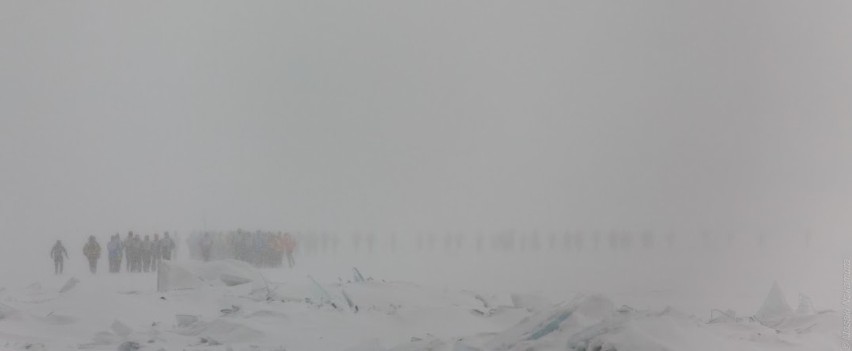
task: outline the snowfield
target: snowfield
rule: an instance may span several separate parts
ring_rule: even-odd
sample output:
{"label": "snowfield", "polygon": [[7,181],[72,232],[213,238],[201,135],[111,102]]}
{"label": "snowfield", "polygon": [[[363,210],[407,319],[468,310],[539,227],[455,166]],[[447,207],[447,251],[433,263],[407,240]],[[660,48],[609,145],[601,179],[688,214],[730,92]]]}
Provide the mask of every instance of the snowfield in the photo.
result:
{"label": "snowfield", "polygon": [[[243,262],[228,260],[205,263],[183,259],[164,266],[159,274],[88,274],[82,262],[73,262],[63,276],[52,276],[47,263],[41,276],[8,275],[0,291],[0,348],[10,350],[352,350],[581,350],[585,351],[736,350],[841,350],[842,317],[839,306],[840,273],[834,282],[806,274],[815,267],[831,267],[837,257],[803,255],[778,261],[784,250],[754,258],[749,266],[737,266],[734,252],[723,261],[712,261],[713,253],[692,253],[691,260],[682,258],[683,252],[664,254],[638,251],[615,254],[574,253],[571,257],[547,251],[473,255],[462,252],[385,255],[349,252],[330,255],[300,255],[296,269],[257,269]],[[674,275],[686,266],[698,276]],[[784,289],[804,294],[786,296]],[[668,264],[677,257],[679,265]],[[359,263],[357,272],[351,262]]]}

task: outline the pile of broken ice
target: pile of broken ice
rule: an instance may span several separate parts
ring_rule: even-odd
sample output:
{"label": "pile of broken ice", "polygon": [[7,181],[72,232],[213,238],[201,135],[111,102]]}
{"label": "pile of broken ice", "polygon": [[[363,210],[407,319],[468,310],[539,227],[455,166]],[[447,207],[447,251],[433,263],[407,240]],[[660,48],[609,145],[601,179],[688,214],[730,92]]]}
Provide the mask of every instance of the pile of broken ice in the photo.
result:
{"label": "pile of broken ice", "polygon": [[[74,345],[81,349],[132,351],[141,350],[267,350],[336,349],[354,351],[450,350],[454,351],[503,350],[643,351],[676,350],[840,350],[841,317],[835,311],[816,311],[808,297],[800,296],[798,309],[791,308],[778,285],[773,285],[763,305],[752,315],[740,318],[735,311],[713,310],[709,320],[670,309],[642,310],[616,304],[603,294],[578,295],[566,302],[554,303],[535,294],[483,295],[468,291],[452,292],[433,290],[410,283],[384,282],[366,279],[356,268],[350,281],[325,285],[310,277],[284,283],[270,282],[256,269],[239,261],[220,261],[208,263],[168,264],[161,267],[157,281],[158,293],[134,291],[98,295],[101,302],[87,296],[90,282],[72,278],[50,290],[34,283],[19,294],[0,294],[0,342],[6,336],[5,348],[20,350],[54,349],[60,345],[70,345],[67,339],[45,339],[44,344],[33,343],[25,331],[38,329],[61,332],[63,328],[85,330],[92,324],[97,327]],[[103,316],[85,316],[81,305],[95,302],[115,307],[115,311],[98,310]],[[13,333],[3,327],[19,327],[13,340]]]}
{"label": "pile of broken ice", "polygon": [[[815,312],[810,299],[805,296],[800,296],[800,306],[794,311],[787,303],[777,283],[772,288],[763,305],[753,317],[737,318],[733,311],[715,311],[709,322],[668,308],[658,311],[639,311],[626,306],[616,308],[612,301],[601,295],[579,296],[570,302],[555,305],[524,319],[512,328],[492,336],[465,338],[457,341],[453,347],[445,346],[447,350],[551,350],[610,351],[700,350],[839,350],[841,344],[840,335],[840,318],[835,311]],[[442,348],[422,348],[438,350]]]}

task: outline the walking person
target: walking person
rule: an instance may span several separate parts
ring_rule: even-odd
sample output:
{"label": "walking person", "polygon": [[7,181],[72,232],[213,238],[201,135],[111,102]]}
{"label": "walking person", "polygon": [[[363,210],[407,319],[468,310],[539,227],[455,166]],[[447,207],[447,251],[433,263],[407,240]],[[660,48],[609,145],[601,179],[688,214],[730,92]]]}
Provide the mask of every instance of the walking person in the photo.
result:
{"label": "walking person", "polygon": [[87,258],[89,262],[89,267],[92,274],[95,274],[97,270],[97,262],[100,257],[101,253],[101,247],[99,243],[97,243],[95,236],[90,236],[88,242],[84,245],[83,252]]}
{"label": "walking person", "polygon": [[55,266],[55,274],[62,274],[64,270],[64,259],[68,257],[67,251],[64,247],[60,240],[58,240],[52,248],[50,256],[53,258]]}
{"label": "walking person", "polygon": [[109,271],[112,273],[118,273],[120,270],[122,258],[123,247],[118,233],[117,232],[114,236],[112,236],[108,244]]}

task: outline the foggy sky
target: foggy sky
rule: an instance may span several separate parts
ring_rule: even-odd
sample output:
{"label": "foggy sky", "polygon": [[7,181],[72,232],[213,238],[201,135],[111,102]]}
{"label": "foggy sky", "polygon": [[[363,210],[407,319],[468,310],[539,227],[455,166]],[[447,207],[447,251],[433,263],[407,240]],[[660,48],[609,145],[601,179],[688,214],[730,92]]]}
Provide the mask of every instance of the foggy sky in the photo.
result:
{"label": "foggy sky", "polygon": [[661,230],[848,231],[852,189],[852,6],[847,1],[568,2],[557,1],[289,2],[60,2],[4,1],[0,5],[0,228],[3,237],[108,234],[113,232],[245,228],[364,231],[627,228]]}

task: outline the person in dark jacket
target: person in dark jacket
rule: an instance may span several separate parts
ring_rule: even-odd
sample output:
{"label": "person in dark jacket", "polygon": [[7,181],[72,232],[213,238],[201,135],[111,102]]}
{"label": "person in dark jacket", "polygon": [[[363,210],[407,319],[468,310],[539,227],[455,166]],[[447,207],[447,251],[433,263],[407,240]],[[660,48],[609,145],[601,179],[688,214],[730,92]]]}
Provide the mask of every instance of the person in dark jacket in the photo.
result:
{"label": "person in dark jacket", "polygon": [[136,233],[130,241],[126,250],[130,254],[131,264],[131,272],[142,272],[142,244],[141,235],[137,234]]}
{"label": "person in dark jacket", "polygon": [[151,270],[152,252],[152,243],[149,236],[145,234],[144,239],[141,243],[139,250],[141,256],[142,264],[142,272],[148,272]]}
{"label": "person in dark jacket", "polygon": [[84,245],[83,252],[88,260],[91,273],[95,274],[97,270],[97,262],[101,255],[101,247],[94,236],[90,236],[88,242]]}
{"label": "person in dark jacket", "polygon": [[68,256],[67,252],[59,239],[57,241],[51,250],[50,256],[53,258],[55,265],[55,274],[62,274],[64,270],[64,259],[69,257]]}

